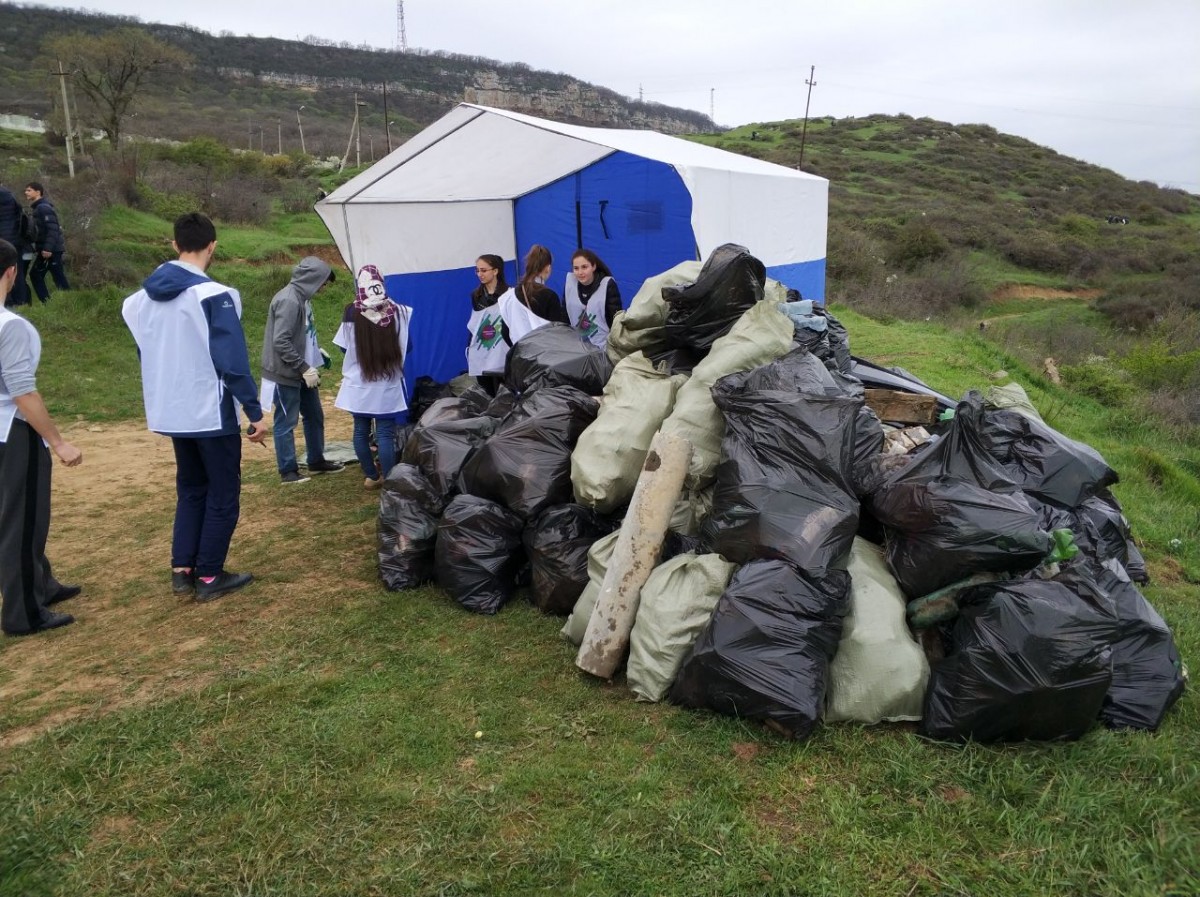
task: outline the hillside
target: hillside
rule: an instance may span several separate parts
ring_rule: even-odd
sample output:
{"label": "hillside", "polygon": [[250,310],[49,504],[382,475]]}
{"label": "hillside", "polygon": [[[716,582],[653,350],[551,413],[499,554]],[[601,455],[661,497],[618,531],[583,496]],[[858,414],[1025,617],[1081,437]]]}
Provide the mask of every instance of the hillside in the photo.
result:
{"label": "hillside", "polygon": [[382,155],[385,147],[383,85],[387,84],[387,117],[393,137],[414,133],[463,99],[581,124],[687,133],[714,129],[708,117],[693,111],[627,99],[613,91],[560,74],[538,71],[527,65],[438,52],[416,51],[397,53],[309,39],[294,41],[210,33],[196,28],[145,23],[129,18],[0,2],[0,111],[43,118],[51,117],[57,85],[45,72],[52,67],[37,58],[42,43],[52,35],[82,31],[96,35],[115,28],[135,26],[189,53],[195,63],[185,74],[159,79],[136,106],[137,116],[128,122],[129,134],[182,140],[201,135],[213,136],[231,145],[286,152],[299,150],[299,127],[303,127],[306,151],[316,156],[342,155],[349,137],[356,93],[368,104],[363,110],[363,153]]}

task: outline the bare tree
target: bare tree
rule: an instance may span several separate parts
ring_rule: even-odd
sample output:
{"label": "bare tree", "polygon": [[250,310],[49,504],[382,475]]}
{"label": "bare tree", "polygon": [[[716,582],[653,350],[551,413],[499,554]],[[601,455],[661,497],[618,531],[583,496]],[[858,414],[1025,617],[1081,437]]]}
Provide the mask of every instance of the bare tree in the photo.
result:
{"label": "bare tree", "polygon": [[185,68],[192,60],[188,54],[135,28],[120,28],[97,36],[79,32],[55,37],[48,41],[44,48],[49,58],[57,60],[70,71],[77,89],[84,94],[94,108],[99,125],[114,148],[118,146],[122,124],[147,79],[159,72]]}

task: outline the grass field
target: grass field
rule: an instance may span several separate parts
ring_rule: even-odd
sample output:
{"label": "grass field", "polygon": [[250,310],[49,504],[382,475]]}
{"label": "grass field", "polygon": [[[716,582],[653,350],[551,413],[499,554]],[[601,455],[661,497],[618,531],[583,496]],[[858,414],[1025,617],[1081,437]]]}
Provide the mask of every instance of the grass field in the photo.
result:
{"label": "grass field", "polygon": [[[269,451],[246,448],[243,516],[230,564],[258,575],[247,591],[205,606],[176,602],[165,585],[172,501],[170,450],[142,431],[136,356],[118,313],[127,288],[65,294],[29,311],[45,342],[39,386],[86,456],[83,468],[57,471],[50,555],[60,576],[87,588],[69,607],[78,624],[30,639],[0,642],[0,895],[522,895],[535,893],[617,895],[1187,895],[1200,893],[1200,712],[1188,691],[1157,734],[1094,731],[1077,743],[958,747],[922,741],[909,726],[826,725],[805,743],[790,743],[752,723],[633,701],[622,680],[602,683],[578,673],[555,620],[518,600],[493,619],[466,614],[436,588],[389,594],[375,575],[373,500],[353,473],[324,476],[291,491],[279,486]],[[1185,663],[1200,653],[1200,446],[1160,433],[1147,419],[1072,394],[1025,369],[1000,345],[930,324],[882,323],[837,308],[856,354],[911,371],[951,396],[986,385],[999,368],[1023,384],[1051,425],[1101,451],[1123,480],[1116,488],[1154,577],[1144,592],[1172,626]],[[266,304],[288,277],[276,239],[229,231],[212,272],[242,290],[251,360],[257,366]],[[339,277],[339,292],[318,301],[318,330],[327,342],[350,294]],[[346,415],[328,409],[330,434],[345,439]],[[313,236],[300,221],[287,250]]]}

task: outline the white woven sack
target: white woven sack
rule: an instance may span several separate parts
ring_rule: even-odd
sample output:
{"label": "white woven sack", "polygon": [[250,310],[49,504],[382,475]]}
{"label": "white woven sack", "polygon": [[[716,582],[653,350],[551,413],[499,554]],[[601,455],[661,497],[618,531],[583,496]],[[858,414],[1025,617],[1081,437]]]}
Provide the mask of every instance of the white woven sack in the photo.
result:
{"label": "white woven sack", "polygon": [[588,553],[587,569],[589,581],[580,596],[560,633],[564,639],[577,646],[581,644],[602,586],[620,531],[619,529],[593,543]]}

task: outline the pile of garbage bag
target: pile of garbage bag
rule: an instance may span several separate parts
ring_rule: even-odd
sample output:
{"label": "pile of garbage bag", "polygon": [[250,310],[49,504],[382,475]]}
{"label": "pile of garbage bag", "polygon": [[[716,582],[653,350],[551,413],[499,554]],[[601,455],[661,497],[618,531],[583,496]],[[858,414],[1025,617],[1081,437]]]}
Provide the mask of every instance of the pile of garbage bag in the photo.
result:
{"label": "pile of garbage bag", "polygon": [[[884,368],[852,355],[848,330],[825,310],[775,282],[746,248],[726,244],[702,263],[687,262],[646,281],[599,351],[565,325],[545,325],[516,342],[508,356],[505,384],[494,398],[472,386],[423,383],[421,412],[381,493],[378,538],[380,574],[388,588],[401,591],[434,581],[467,611],[491,615],[522,594],[544,613],[568,617],[561,635],[579,648],[578,667],[606,678],[592,663],[600,637],[635,697],[756,720],[791,739],[804,739],[824,722],[911,721],[926,738],[955,741],[1071,740],[1093,727],[1156,730],[1183,691],[1186,677],[1170,629],[1137,587],[1148,582],[1147,568],[1112,490],[1119,476],[1095,450],[1052,429],[1016,384],[953,400],[900,368]],[[878,418],[869,401],[877,387],[931,397],[940,415],[921,429]]]}

